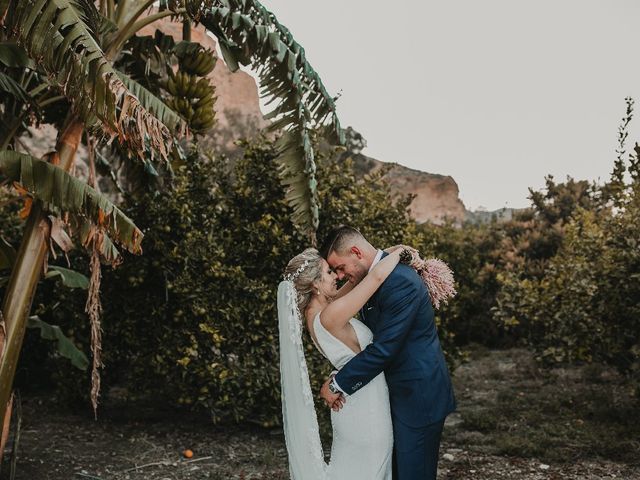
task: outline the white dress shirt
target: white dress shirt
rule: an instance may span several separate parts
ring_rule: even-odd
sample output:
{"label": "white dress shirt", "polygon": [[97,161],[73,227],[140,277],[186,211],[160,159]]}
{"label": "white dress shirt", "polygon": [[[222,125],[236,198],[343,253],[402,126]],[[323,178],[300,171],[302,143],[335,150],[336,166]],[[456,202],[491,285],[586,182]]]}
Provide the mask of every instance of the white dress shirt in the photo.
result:
{"label": "white dress shirt", "polygon": [[382,259],[383,251],[379,249],[378,248],[377,253],[368,271],[368,272],[372,272],[371,271],[378,262]]}

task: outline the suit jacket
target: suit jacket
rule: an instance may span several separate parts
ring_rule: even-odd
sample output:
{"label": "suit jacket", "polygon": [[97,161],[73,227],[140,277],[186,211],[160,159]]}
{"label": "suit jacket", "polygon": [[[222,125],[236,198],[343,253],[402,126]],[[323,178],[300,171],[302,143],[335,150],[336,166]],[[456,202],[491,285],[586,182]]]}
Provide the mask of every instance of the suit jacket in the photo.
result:
{"label": "suit jacket", "polygon": [[363,322],[374,332],[373,342],[346,364],[336,375],[336,382],[348,394],[354,394],[384,370],[389,390],[391,409],[394,423],[398,420],[410,426],[420,427],[442,420],[455,409],[456,404],[448,370],[440,344],[434,320],[434,313],[426,286],[414,270],[408,266],[399,264],[362,309]]}

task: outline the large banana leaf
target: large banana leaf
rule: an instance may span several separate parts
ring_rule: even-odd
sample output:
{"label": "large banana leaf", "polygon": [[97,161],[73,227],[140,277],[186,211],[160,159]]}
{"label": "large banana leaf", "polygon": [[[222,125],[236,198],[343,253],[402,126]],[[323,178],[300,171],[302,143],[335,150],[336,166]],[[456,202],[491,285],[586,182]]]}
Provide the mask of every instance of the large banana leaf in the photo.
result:
{"label": "large banana leaf", "polygon": [[99,15],[92,1],[81,0],[0,0],[0,25],[10,38],[20,43],[28,54],[49,77],[52,83],[60,87],[71,102],[74,109],[90,128],[110,139],[117,138],[134,153],[144,159],[155,152],[165,159],[169,153],[173,135],[162,122],[145,109],[136,97],[127,88],[105,56],[95,38],[96,33],[88,25],[95,26]]}
{"label": "large banana leaf", "polygon": [[81,370],[87,370],[89,363],[87,356],[80,350],[74,344],[62,331],[59,326],[46,323],[37,316],[30,316],[27,322],[27,327],[34,329],[36,328],[40,330],[40,334],[43,339],[56,341],[57,350],[60,355],[70,360],[75,367]]}
{"label": "large banana leaf", "polygon": [[0,72],[0,91],[7,93],[25,103],[29,102],[29,98],[27,93],[18,82],[17,82],[11,77],[3,72]]}
{"label": "large banana leaf", "polygon": [[1,63],[8,67],[15,68],[28,68],[33,69],[35,66],[35,62],[29,58],[27,54],[22,47],[18,46],[15,42],[0,42],[0,63]]}
{"label": "large banana leaf", "polygon": [[47,209],[57,214],[65,212],[82,216],[94,223],[105,228],[110,236],[119,242],[131,252],[136,253],[141,251],[140,245],[143,234],[128,217],[103,195],[84,182],[74,177],[55,165],[15,151],[0,151],[0,173],[16,182],[30,194],[44,203]]}
{"label": "large banana leaf", "polygon": [[258,72],[262,96],[275,105],[267,118],[274,120],[271,128],[277,130],[282,129],[286,132],[280,142],[280,161],[283,182],[287,188],[286,198],[294,210],[293,220],[307,231],[314,241],[318,221],[318,204],[316,186],[314,157],[310,133],[312,129],[321,129],[331,144],[344,144],[344,137],[336,113],[334,100],[326,91],[319,76],[307,61],[304,49],[294,40],[289,30],[278,22],[274,15],[255,0],[216,0],[208,1],[184,0],[184,6],[193,19],[199,21],[217,37],[224,58],[229,68],[235,70],[241,65],[250,66]]}
{"label": "large banana leaf", "polygon": [[[307,132],[303,132],[304,141],[309,145],[307,149],[298,143],[298,132],[286,132],[278,141],[276,146],[279,152],[278,158],[280,175],[288,197],[289,202],[293,209],[293,218],[298,220],[311,215],[313,219],[318,219],[318,204],[315,200],[316,196],[317,182],[315,178],[315,164],[313,160],[313,150],[310,146],[310,140]],[[318,224],[314,223],[314,231]],[[301,157],[305,162],[300,161]]]}
{"label": "large banana leaf", "polygon": [[117,71],[118,75],[129,90],[137,97],[144,108],[155,115],[158,119],[172,131],[176,132],[180,136],[186,132],[187,126],[183,119],[171,109],[159,98],[140,84],[121,71]]}
{"label": "large banana leaf", "polygon": [[54,265],[50,265],[45,277],[46,278],[53,278],[60,277],[62,284],[69,288],[79,288],[85,290],[87,290],[89,286],[89,279],[82,273],[62,267]]}

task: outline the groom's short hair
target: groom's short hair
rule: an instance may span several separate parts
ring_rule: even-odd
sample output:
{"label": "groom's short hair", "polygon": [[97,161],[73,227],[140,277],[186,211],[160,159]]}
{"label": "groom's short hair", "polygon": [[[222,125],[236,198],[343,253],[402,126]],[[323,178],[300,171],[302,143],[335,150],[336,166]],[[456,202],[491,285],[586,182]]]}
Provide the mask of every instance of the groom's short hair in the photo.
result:
{"label": "groom's short hair", "polygon": [[323,258],[328,259],[330,255],[334,252],[340,255],[346,254],[348,249],[360,240],[366,238],[356,229],[346,225],[342,225],[333,229],[326,238],[319,251]]}

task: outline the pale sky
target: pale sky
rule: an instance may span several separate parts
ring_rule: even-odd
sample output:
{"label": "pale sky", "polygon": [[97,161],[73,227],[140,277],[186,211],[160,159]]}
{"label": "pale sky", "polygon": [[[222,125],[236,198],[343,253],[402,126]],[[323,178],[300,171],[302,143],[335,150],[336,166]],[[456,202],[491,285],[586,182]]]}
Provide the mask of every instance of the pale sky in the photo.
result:
{"label": "pale sky", "polygon": [[[640,1],[636,0],[483,0],[393,0],[262,0],[306,50],[307,58],[320,75],[330,94],[342,93],[337,108],[343,127],[352,126],[366,137],[369,146],[363,153],[387,162],[394,162],[424,171],[452,176],[458,182],[461,198],[468,209],[527,206],[527,187],[542,188],[545,174],[552,173],[559,181],[570,175],[578,179],[607,179],[614,161],[618,125],[625,111],[624,96],[634,96],[640,116]],[[640,118],[631,124],[630,146],[640,138]]]}

